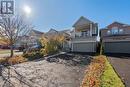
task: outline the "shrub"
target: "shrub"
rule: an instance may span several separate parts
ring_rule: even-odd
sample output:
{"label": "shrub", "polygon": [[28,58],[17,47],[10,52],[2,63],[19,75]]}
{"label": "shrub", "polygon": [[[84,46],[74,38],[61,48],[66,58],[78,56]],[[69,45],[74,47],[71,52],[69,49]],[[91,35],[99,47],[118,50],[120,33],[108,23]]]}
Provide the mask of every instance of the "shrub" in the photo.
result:
{"label": "shrub", "polygon": [[27,59],[21,56],[16,56],[8,59],[8,63],[14,65],[15,64],[22,63],[27,61]]}
{"label": "shrub", "polygon": [[29,60],[33,60],[38,59],[43,57],[45,55],[41,52],[29,52],[31,53],[27,53],[23,54],[23,57],[27,58]]}
{"label": "shrub", "polygon": [[97,57],[93,59],[91,64],[89,66],[86,72],[86,75],[82,83],[82,86],[80,87],[100,87],[100,78],[104,70],[105,66],[106,59],[105,61],[104,56],[100,56],[98,57]]}
{"label": "shrub", "polygon": [[44,51],[45,55],[53,54],[57,52],[58,52],[58,50],[57,46],[54,41],[50,41],[50,43],[49,41],[45,47]]}
{"label": "shrub", "polygon": [[4,64],[6,62],[6,58],[0,58],[0,64]]}
{"label": "shrub", "polygon": [[8,65],[6,64],[11,65],[12,65],[25,62],[27,61],[27,59],[21,56],[15,56],[11,58],[0,58],[0,63],[4,65]]}
{"label": "shrub", "polygon": [[41,42],[42,47],[45,47],[40,50],[46,55],[54,54],[60,51],[61,49],[62,51],[62,47],[64,40],[65,42],[65,37],[62,35],[56,35],[52,36],[48,37],[50,36],[46,37],[48,36],[45,37],[44,35],[40,40],[40,44]]}

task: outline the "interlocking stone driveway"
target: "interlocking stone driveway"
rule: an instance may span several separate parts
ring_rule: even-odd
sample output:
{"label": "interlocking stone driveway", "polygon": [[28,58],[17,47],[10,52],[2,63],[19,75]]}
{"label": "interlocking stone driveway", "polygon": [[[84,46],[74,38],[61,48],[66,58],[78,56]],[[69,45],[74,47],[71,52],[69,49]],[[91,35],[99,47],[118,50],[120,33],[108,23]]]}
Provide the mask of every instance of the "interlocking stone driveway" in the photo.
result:
{"label": "interlocking stone driveway", "polygon": [[108,58],[110,62],[113,66],[118,74],[122,79],[125,83],[126,85],[126,87],[130,87],[130,57],[108,57]]}
{"label": "interlocking stone driveway", "polygon": [[[57,56],[47,60],[41,60],[29,62],[16,65],[13,66],[17,72],[23,76],[23,77],[27,77],[24,79],[29,80],[27,81],[32,83],[30,84],[34,84],[38,86],[31,85],[33,86],[31,87],[80,87],[80,83],[81,83],[84,76],[84,73],[87,68],[87,64],[89,64],[90,60],[89,56],[84,55],[80,55],[74,54],[73,56],[67,55],[63,55]],[[28,86],[24,84],[25,85],[17,84],[18,86],[19,87],[28,87]],[[12,82],[19,83],[16,79]],[[1,79],[0,82],[2,82]],[[26,80],[25,82],[27,82]]]}

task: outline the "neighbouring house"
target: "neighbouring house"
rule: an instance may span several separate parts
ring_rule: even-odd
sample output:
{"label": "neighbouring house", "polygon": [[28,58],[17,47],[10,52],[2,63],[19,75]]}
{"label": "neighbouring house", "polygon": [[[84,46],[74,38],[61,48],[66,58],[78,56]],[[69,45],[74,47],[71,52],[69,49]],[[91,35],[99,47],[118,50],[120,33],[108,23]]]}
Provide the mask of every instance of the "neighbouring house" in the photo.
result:
{"label": "neighbouring house", "polygon": [[52,37],[58,34],[59,34],[57,30],[51,28],[48,32],[45,33],[45,36],[49,37],[47,36],[51,37],[52,35]]}
{"label": "neighbouring house", "polygon": [[50,29],[46,34],[45,32],[45,36],[48,37],[53,37],[57,35],[63,35],[65,38],[65,40],[63,44],[62,43],[63,49],[64,51],[68,51],[70,46],[70,42],[71,34],[71,30],[69,29],[65,29],[61,31],[58,31],[54,29]]}
{"label": "neighbouring house", "polygon": [[60,31],[58,31],[54,29],[50,29],[46,34],[45,32],[45,36],[49,36],[52,37],[50,36],[54,37],[52,36],[59,35],[70,36],[70,34],[71,30],[67,29]]}
{"label": "neighbouring house", "polygon": [[98,28],[98,24],[93,22],[86,18],[82,16],[73,26],[74,29],[73,30],[71,33],[71,42],[70,40],[71,45],[70,48],[72,52],[82,52],[95,53],[97,49],[97,44]]}
{"label": "neighbouring house", "polygon": [[43,32],[36,30],[31,30],[30,34],[29,32],[30,41],[31,39],[30,44],[35,45],[39,44],[39,39],[45,34]]}
{"label": "neighbouring house", "polygon": [[36,30],[32,29],[29,33],[28,35],[24,36],[21,37],[20,35],[15,45],[17,47],[25,46],[30,47],[36,45],[40,44],[39,43],[39,39],[43,36],[41,35],[44,35],[44,33]]}
{"label": "neighbouring house", "polygon": [[0,49],[9,49],[9,45],[8,41],[5,40],[4,42],[0,37]]}
{"label": "neighbouring house", "polygon": [[104,49],[104,52],[107,53],[130,53],[130,25],[121,23],[119,22],[113,22],[113,23],[107,26],[106,28],[102,29],[101,28],[100,34]]}

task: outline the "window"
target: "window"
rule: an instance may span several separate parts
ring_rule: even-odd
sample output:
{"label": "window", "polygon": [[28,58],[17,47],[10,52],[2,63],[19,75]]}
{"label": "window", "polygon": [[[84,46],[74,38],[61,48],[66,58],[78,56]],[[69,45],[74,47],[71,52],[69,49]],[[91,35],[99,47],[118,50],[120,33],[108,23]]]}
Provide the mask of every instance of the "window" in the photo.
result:
{"label": "window", "polygon": [[85,37],[89,35],[89,31],[82,31],[82,36]]}
{"label": "window", "polygon": [[107,32],[108,35],[113,34],[111,35],[123,34],[124,29],[123,31],[123,29],[118,29],[118,27],[113,27],[112,29],[107,31]]}
{"label": "window", "polygon": [[110,29],[109,31],[108,29],[107,34],[110,35],[111,33]]}
{"label": "window", "polygon": [[112,34],[118,34],[118,29],[112,29]]}
{"label": "window", "polygon": [[111,32],[113,33],[111,34],[115,34],[114,35],[119,33],[118,27],[113,27]]}
{"label": "window", "polygon": [[123,29],[119,29],[119,34],[122,34],[123,33]]}

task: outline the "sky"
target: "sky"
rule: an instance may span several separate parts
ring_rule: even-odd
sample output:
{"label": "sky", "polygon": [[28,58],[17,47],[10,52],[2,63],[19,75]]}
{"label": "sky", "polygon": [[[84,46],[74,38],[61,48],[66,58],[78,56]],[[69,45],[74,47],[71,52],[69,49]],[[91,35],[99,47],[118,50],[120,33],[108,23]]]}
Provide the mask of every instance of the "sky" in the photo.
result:
{"label": "sky", "polygon": [[130,0],[15,0],[16,4],[15,2],[16,11],[21,11],[25,5],[29,6],[31,9],[31,14],[25,19],[34,25],[36,30],[43,31],[41,32],[46,32],[50,29],[52,28],[57,30],[72,29],[73,24],[82,16],[83,16],[94,22],[98,23],[99,27],[99,29],[102,28],[106,27],[106,26],[115,21],[118,21],[123,23],[130,24]]}

